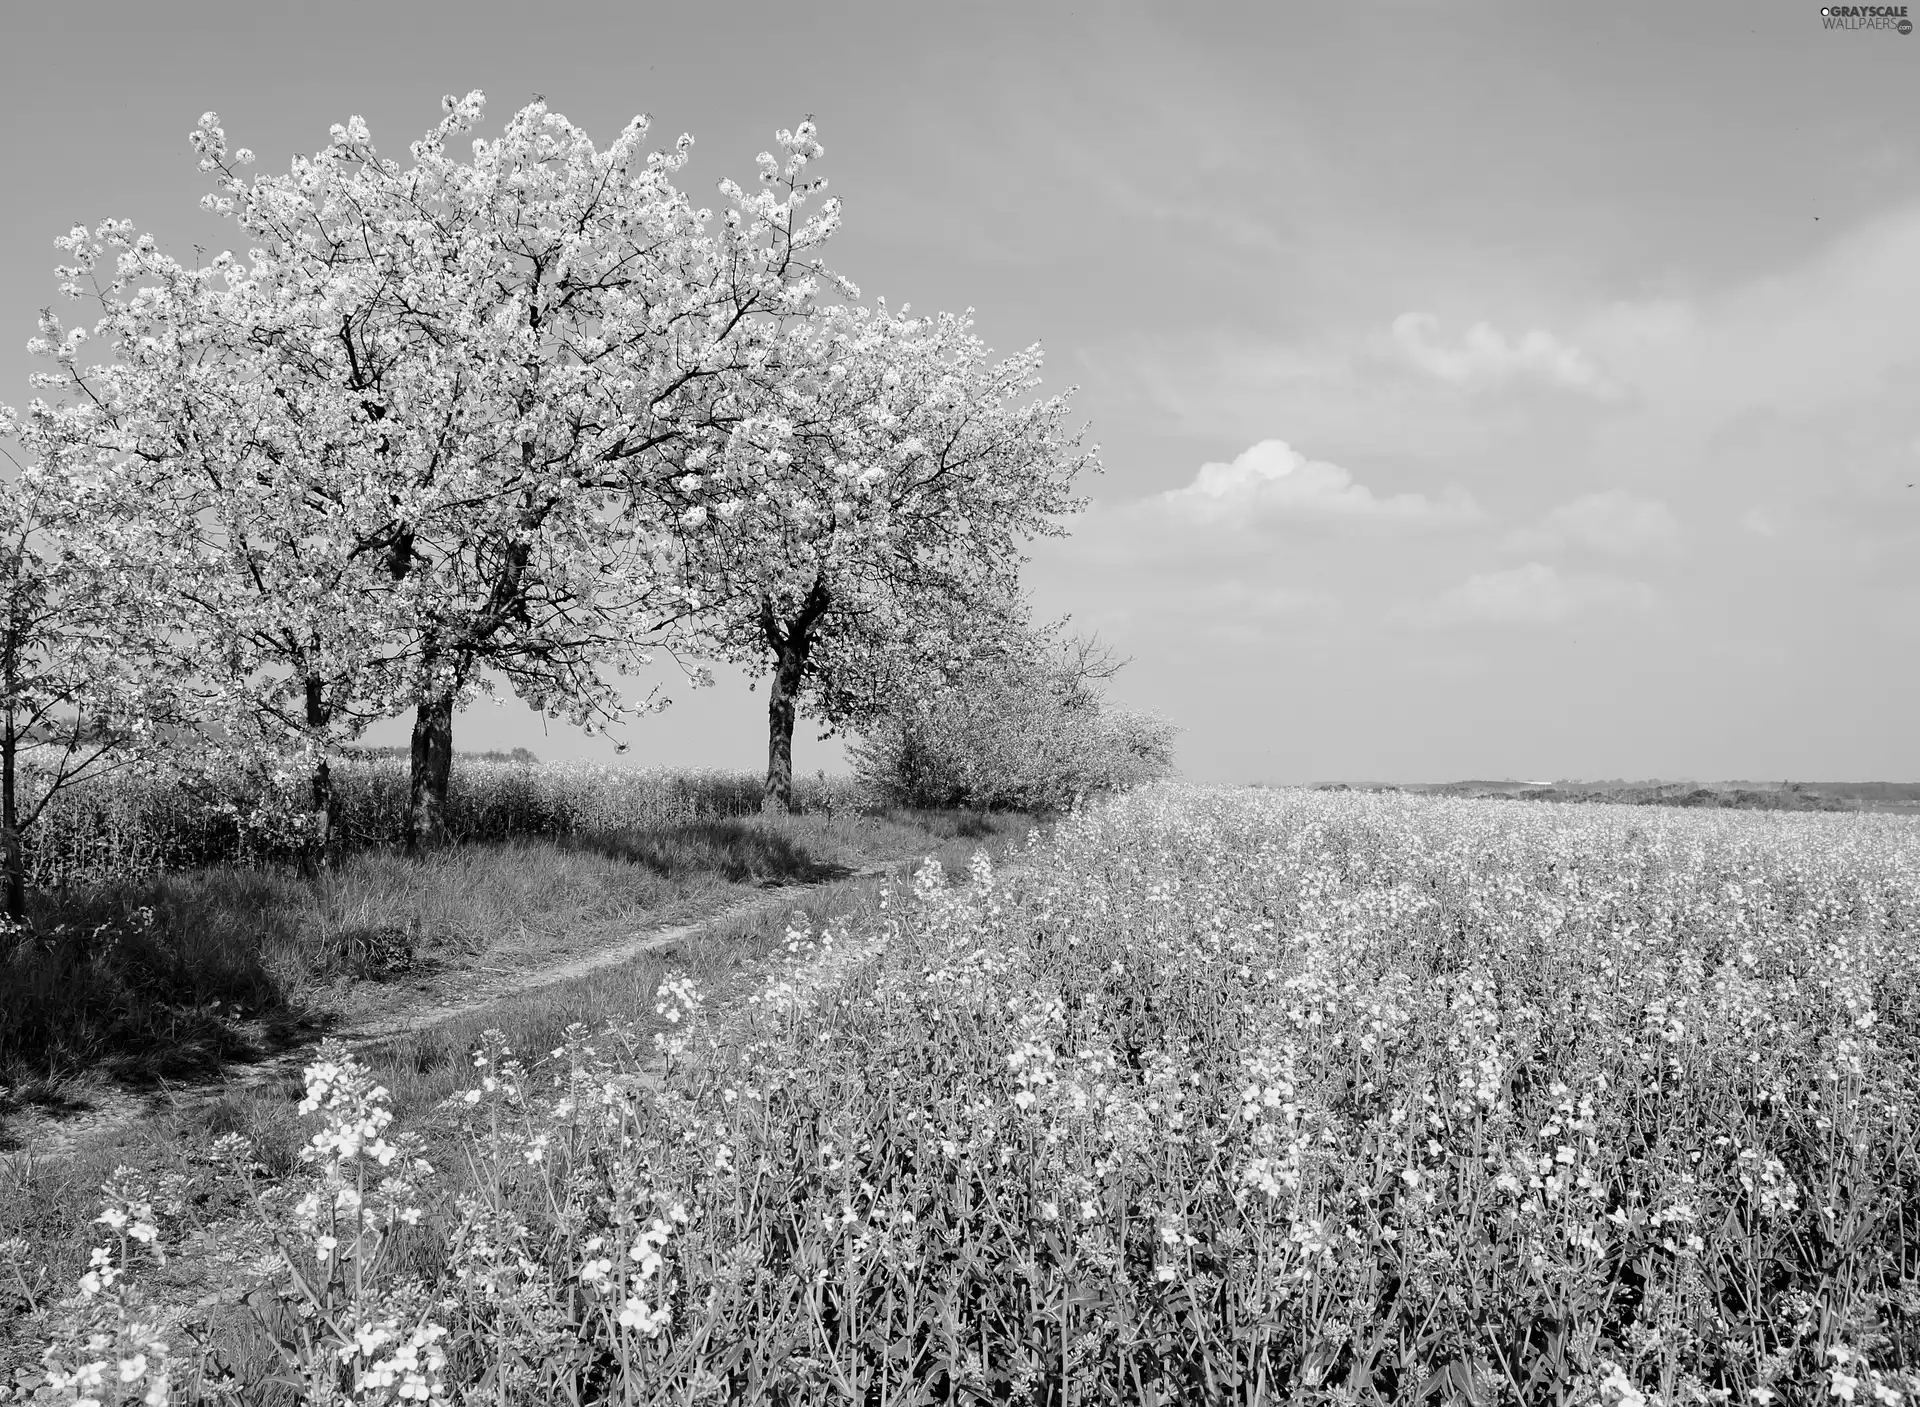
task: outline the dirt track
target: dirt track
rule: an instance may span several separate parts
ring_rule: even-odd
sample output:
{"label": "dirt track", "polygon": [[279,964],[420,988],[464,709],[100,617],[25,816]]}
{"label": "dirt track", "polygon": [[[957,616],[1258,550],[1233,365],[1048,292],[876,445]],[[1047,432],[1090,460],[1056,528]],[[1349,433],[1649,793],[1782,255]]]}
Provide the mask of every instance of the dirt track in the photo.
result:
{"label": "dirt track", "polygon": [[429,991],[421,1002],[384,1002],[377,1011],[346,1019],[324,1032],[257,1061],[230,1065],[218,1075],[145,1093],[112,1088],[93,1097],[86,1111],[62,1118],[35,1113],[18,1120],[12,1134],[19,1144],[14,1152],[0,1152],[0,1173],[11,1171],[22,1160],[43,1163],[70,1155],[90,1140],[126,1127],[160,1108],[184,1110],[207,1104],[229,1092],[257,1087],[296,1074],[311,1060],[322,1038],[338,1039],[359,1052],[481,1010],[505,998],[533,992],[629,962],[638,956],[671,948],[713,925],[753,914],[795,907],[807,896],[837,884],[911,871],[918,859],[865,867],[821,883],[782,885],[775,892],[737,902],[699,920],[644,930],[611,944],[589,948],[534,967],[513,969],[470,967],[440,973],[443,983],[459,981],[461,997],[447,1001],[444,991]]}

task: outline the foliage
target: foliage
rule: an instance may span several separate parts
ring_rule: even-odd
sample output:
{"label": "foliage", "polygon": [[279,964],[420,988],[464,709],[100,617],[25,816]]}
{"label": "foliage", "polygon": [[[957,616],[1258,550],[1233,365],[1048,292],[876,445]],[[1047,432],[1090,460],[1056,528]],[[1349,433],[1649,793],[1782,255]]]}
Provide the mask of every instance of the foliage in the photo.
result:
{"label": "foliage", "polygon": [[[1509,807],[1407,797],[1151,788],[1066,820],[1009,883],[981,861],[951,890],[931,868],[870,924],[790,934],[790,962],[750,1004],[719,1014],[683,980],[662,981],[653,1049],[630,1027],[571,1032],[551,1058],[481,1042],[471,1087],[448,1106],[479,1187],[457,1201],[438,1251],[381,1273],[386,1214],[355,1163],[388,1145],[381,1093],[333,1051],[308,1076],[321,1124],[312,1179],[256,1212],[286,1243],[285,1292],[319,1307],[285,1349],[288,1370],[322,1394],[391,1402],[382,1364],[417,1373],[429,1396],[497,1401],[878,1400],[1173,1401],[1900,1402],[1920,1384],[1918,1201],[1920,840],[1902,820]],[[115,1368],[73,1329],[49,1350],[63,1376]],[[350,1235],[308,1213],[310,1185],[357,1221]],[[412,1175],[401,1208],[431,1204],[425,1174]],[[101,1267],[129,1269],[110,1243]]]}
{"label": "foliage", "polygon": [[1121,666],[1093,640],[1028,637],[1025,647],[974,663],[930,696],[901,696],[851,751],[857,782],[871,794],[894,804],[1044,811],[1063,810],[1078,799],[1140,785],[1170,772],[1176,727],[1152,714],[1108,707],[1097,686]]}
{"label": "foliage", "polygon": [[101,591],[83,546],[88,516],[113,511],[98,501],[71,502],[53,490],[38,466],[27,466],[0,487],[0,735],[0,869],[4,871],[5,917],[17,923],[25,915],[25,838],[62,794],[156,752],[166,721],[180,717],[181,699],[166,677],[145,668],[136,648],[131,648],[116,590]]}

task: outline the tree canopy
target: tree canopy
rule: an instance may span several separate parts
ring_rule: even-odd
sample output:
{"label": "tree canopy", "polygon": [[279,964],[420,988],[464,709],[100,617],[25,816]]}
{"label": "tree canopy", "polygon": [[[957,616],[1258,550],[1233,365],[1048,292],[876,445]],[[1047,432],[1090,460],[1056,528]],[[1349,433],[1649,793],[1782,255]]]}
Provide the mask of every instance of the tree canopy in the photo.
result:
{"label": "tree canopy", "polygon": [[230,148],[213,113],[193,135],[215,189],[202,204],[231,220],[251,249],[188,268],[118,220],[65,236],[64,293],[95,305],[91,330],[45,315],[35,348],[55,364],[19,429],[28,451],[53,472],[101,484],[117,500],[145,505],[118,547],[156,586],[156,641],[170,640],[219,668],[228,721],[316,752],[410,706],[415,710],[415,830],[429,840],[441,827],[454,710],[498,672],[529,705],[592,729],[631,710],[617,676],[677,628],[673,526],[655,516],[673,445],[726,423],[725,374],[753,361],[770,318],[813,297],[822,271],[808,255],[836,226],[834,205],[801,222],[806,164],[820,151],[810,125],[780,136],[785,162],[763,156],[761,192],[725,186],[730,205],[718,228],[674,186],[691,141],[649,153],[639,117],[605,150],[536,101],[460,160],[449,149],[482,115],[481,95],[454,100],[405,165],[381,156],[359,119],[334,128],[329,144],[282,175],[244,176],[252,154]]}
{"label": "tree canopy", "polygon": [[1059,519],[1083,506],[1070,492],[1077,474],[1099,465],[1067,426],[1070,392],[1037,398],[1042,357],[1038,346],[997,361],[971,330],[970,314],[918,318],[877,307],[825,306],[770,338],[765,357],[729,378],[728,404],[745,412],[722,442],[689,442],[678,487],[699,499],[681,514],[681,561],[689,589],[710,602],[700,616],[700,649],[770,677],[769,806],[791,802],[791,740],[795,710],[803,706],[831,729],[856,725],[880,715],[901,689],[926,688],[982,650],[1016,638],[1015,592],[1025,541],[1065,531]]}

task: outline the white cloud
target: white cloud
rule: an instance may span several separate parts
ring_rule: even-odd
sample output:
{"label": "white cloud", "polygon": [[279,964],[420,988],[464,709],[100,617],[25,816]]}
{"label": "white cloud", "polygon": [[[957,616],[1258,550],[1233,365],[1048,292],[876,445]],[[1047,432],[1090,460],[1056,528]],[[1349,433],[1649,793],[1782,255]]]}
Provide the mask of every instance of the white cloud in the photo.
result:
{"label": "white cloud", "polygon": [[1480,622],[1552,624],[1589,609],[1644,609],[1652,604],[1652,591],[1643,583],[1600,576],[1563,576],[1552,567],[1536,561],[1514,569],[1476,574],[1430,601],[1395,609],[1388,618],[1402,624],[1432,628]]}
{"label": "white cloud", "polygon": [[1513,340],[1483,321],[1470,326],[1459,341],[1449,344],[1438,339],[1438,319],[1429,314],[1410,312],[1397,317],[1392,325],[1393,342],[1406,360],[1433,377],[1466,388],[1496,387],[1520,380],[1532,380],[1602,398],[1618,395],[1617,389],[1580,349],[1536,328]]}
{"label": "white cloud", "polygon": [[1669,549],[1677,542],[1680,528],[1668,508],[1660,501],[1641,499],[1618,489],[1585,495],[1552,510],[1538,522],[1510,533],[1505,543],[1508,549],[1531,553],[1556,551],[1571,545],[1618,555]]}
{"label": "white cloud", "polygon": [[1920,205],[1913,205],[1852,230],[1793,268],[1695,298],[1615,304],[1598,310],[1582,325],[1581,340],[1604,358],[1609,369],[1650,401],[1715,423],[1751,410],[1774,416],[1857,414],[1861,405],[1885,404],[1901,395],[1920,359]]}
{"label": "white cloud", "polygon": [[1310,460],[1281,440],[1271,439],[1254,444],[1229,463],[1204,463],[1191,485],[1157,495],[1153,502],[1180,517],[1204,524],[1284,518],[1436,526],[1473,522],[1482,516],[1480,508],[1462,490],[1450,489],[1436,500],[1412,493],[1381,497],[1355,480],[1349,471],[1326,461]]}
{"label": "white cloud", "polygon": [[1749,532],[1762,537],[1772,538],[1778,535],[1778,529],[1768,515],[1757,506],[1749,509],[1740,520],[1740,526]]}
{"label": "white cloud", "polygon": [[1141,417],[1167,433],[1184,436],[1225,436],[1251,443],[1282,423],[1301,441],[1336,454],[1390,456],[1398,464],[1452,459],[1477,465],[1535,409],[1515,398],[1493,399],[1462,395],[1457,387],[1431,377],[1407,375],[1386,335],[1358,330],[1333,332],[1300,344],[1223,328],[1154,337],[1129,336],[1081,353],[1080,380],[1090,385],[1109,384]]}

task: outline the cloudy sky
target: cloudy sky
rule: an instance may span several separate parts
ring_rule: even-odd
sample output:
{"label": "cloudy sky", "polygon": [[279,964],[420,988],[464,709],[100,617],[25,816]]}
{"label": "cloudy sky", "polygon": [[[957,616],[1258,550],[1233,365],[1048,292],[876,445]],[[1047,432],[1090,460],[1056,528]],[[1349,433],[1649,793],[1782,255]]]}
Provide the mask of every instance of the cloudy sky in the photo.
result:
{"label": "cloudy sky", "polygon": [[[1147,5],[499,5],[40,6],[21,0],[0,17],[0,104],[10,109],[0,241],[0,348],[20,348],[53,290],[51,239],[74,221],[126,216],[180,254],[225,238],[195,207],[201,188],[186,134],[206,108],[268,168],[323,142],[329,124],[359,113],[395,152],[436,119],[441,93],[484,88],[498,117],[536,94],[606,139],[638,110],[697,138],[690,187],[745,173],[774,130],[814,113],[847,222],[832,259],[868,293],[927,310],[976,306],[981,333],[1003,351],[1042,341],[1055,385],[1075,384],[1107,466],[1071,539],[1038,549],[1030,576],[1042,608],[1096,629],[1134,659],[1117,692],[1183,723],[1182,768],[1210,782],[1487,777],[1920,778],[1920,35],[1824,30],[1815,3]],[[763,697],[725,677],[628,732],[640,760],[754,766],[764,757]],[[598,754],[511,707],[463,721],[460,746],[528,744],[545,756]],[[0,400],[25,401],[29,357],[0,349]],[[838,756],[806,735],[796,761],[807,771]]]}

